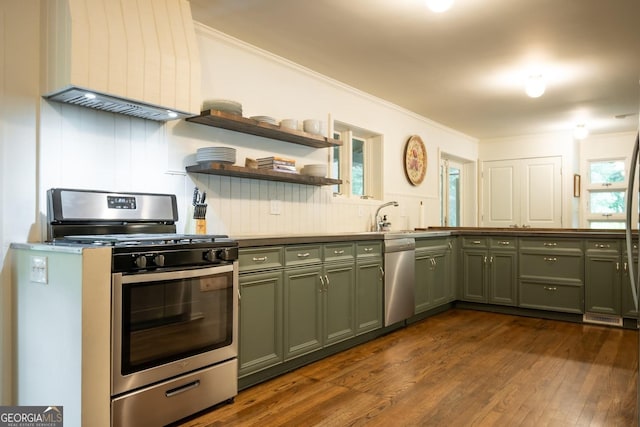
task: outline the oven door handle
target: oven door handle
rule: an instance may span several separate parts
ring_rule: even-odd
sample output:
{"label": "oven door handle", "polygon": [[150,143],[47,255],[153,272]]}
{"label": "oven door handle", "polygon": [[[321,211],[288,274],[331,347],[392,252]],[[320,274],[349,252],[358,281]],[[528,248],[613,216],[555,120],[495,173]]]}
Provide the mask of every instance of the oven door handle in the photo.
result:
{"label": "oven door handle", "polygon": [[166,391],[165,392],[165,396],[168,398],[172,397],[190,390],[197,388],[200,384],[200,380],[196,380],[192,382]]}

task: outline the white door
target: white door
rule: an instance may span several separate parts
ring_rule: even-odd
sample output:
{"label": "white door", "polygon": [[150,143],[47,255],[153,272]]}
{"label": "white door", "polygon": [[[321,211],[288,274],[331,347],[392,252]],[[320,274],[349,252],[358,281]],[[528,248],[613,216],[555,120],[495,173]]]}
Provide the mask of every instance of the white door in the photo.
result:
{"label": "white door", "polygon": [[483,205],[481,221],[482,225],[488,227],[515,227],[520,223],[519,183],[520,169],[518,160],[505,160],[503,161],[495,161],[483,162]]}
{"label": "white door", "polygon": [[561,191],[562,187],[561,172],[561,157],[547,157],[542,158],[490,161],[483,163],[483,208],[481,220],[482,225],[488,227],[520,227],[557,228],[562,226]]}

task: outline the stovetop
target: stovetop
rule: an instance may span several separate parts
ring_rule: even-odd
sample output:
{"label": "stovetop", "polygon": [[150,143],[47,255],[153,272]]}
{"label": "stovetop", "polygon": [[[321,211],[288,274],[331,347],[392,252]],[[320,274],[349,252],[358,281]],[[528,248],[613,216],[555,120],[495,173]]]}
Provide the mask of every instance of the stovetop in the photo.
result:
{"label": "stovetop", "polygon": [[85,244],[109,246],[138,246],[143,245],[147,247],[152,246],[203,243],[216,243],[218,247],[226,243],[231,246],[235,243],[225,235],[180,234],[174,233],[135,233],[133,234],[98,234],[76,235],[68,235],[61,238],[54,239],[54,243],[67,244]]}

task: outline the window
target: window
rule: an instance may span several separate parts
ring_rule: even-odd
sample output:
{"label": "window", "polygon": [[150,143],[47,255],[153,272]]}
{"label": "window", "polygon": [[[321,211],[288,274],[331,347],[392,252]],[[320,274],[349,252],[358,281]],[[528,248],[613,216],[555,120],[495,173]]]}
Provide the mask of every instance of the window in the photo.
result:
{"label": "window", "polygon": [[447,159],[442,159],[440,167],[440,189],[441,211],[441,225],[453,227],[460,226],[461,222],[460,214],[461,210],[461,183],[462,165]]}
{"label": "window", "polygon": [[382,137],[369,131],[356,128],[338,122],[334,123],[335,131],[332,137],[342,141],[342,145],[331,148],[331,178],[342,179],[342,184],[333,186],[334,194],[346,197],[382,199],[382,178],[380,173],[375,174],[371,171],[382,171],[381,146]]}
{"label": "window", "polygon": [[625,172],[626,168],[625,159],[611,159],[607,160],[590,160],[588,166],[587,203],[587,220],[590,228],[624,228],[625,224],[627,179]]}

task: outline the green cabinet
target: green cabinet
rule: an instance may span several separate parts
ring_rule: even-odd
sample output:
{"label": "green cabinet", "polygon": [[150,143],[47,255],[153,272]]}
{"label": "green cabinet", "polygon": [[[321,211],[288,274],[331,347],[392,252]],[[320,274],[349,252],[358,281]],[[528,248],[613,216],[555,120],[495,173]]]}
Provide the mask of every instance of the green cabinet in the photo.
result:
{"label": "green cabinet", "polygon": [[292,246],[285,248],[285,265],[294,267],[284,269],[284,358],[287,360],[355,336],[355,289],[356,285],[355,262],[355,249],[353,243],[334,243],[322,245],[316,244]]}
{"label": "green cabinet", "polygon": [[[630,276],[626,246],[626,242],[622,240],[623,250],[622,266],[623,265],[621,284],[621,313],[623,317],[632,318],[638,318],[638,311],[635,306],[633,292],[631,289]],[[636,271],[636,281],[639,274],[638,271],[638,243],[634,242],[632,247],[633,257],[634,271]]]}
{"label": "green cabinet", "polygon": [[621,288],[623,272],[628,264],[623,265],[620,244],[620,240],[588,240],[586,244],[585,267],[585,312],[619,316],[621,312]]}
{"label": "green cabinet", "polygon": [[282,247],[263,247],[255,248],[239,249],[239,291],[240,295],[239,304],[239,378],[283,362],[283,274],[284,252]]}
{"label": "green cabinet", "polygon": [[550,237],[524,237],[520,239],[519,264],[519,307],[582,314],[584,310],[584,260],[583,241],[579,239]]}
{"label": "green cabinet", "polygon": [[493,237],[489,236],[473,237],[466,236],[462,238],[462,290],[460,299],[466,301],[516,306],[517,302],[517,239],[513,237]]}
{"label": "green cabinet", "polygon": [[240,287],[239,318],[240,331],[239,336],[239,377],[283,362],[282,341],[283,337],[282,330],[283,321],[282,316],[283,271],[279,270],[269,272],[246,274],[240,275],[239,283]]}
{"label": "green cabinet", "polygon": [[417,239],[416,244],[415,267],[415,313],[417,314],[447,303],[451,301],[455,293],[451,276],[452,269],[451,265],[452,255],[452,247],[449,238],[437,238],[435,239]]}
{"label": "green cabinet", "polygon": [[382,243],[378,241],[371,242],[357,242],[356,247],[356,333],[357,335],[383,327],[383,311],[384,307],[383,294],[383,279],[384,273],[383,268],[382,247]]}

